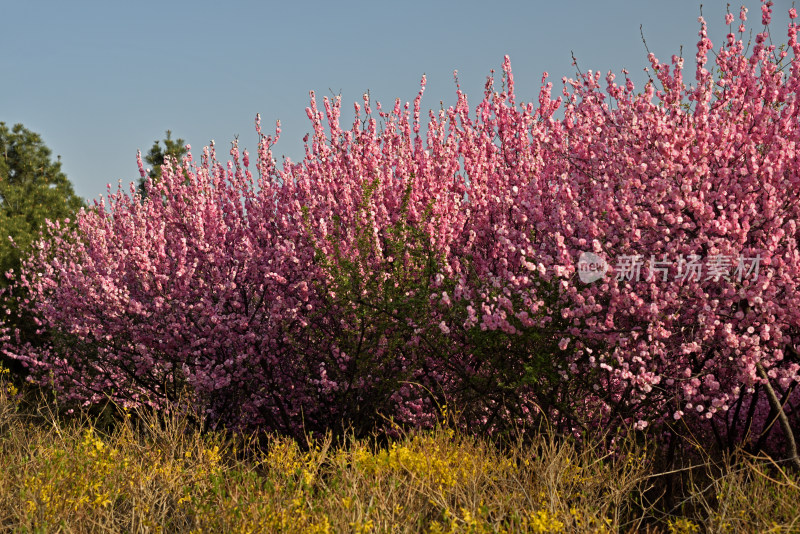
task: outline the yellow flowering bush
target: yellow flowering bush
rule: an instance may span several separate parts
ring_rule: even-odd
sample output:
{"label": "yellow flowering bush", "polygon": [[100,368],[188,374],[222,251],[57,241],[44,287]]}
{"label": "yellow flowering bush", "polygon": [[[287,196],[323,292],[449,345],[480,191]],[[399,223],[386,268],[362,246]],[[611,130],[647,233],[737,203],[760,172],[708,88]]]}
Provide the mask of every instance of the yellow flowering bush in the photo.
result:
{"label": "yellow flowering bush", "polygon": [[[634,531],[650,524],[665,532],[736,531],[786,531],[799,514],[800,490],[796,476],[756,462],[704,483],[716,491],[713,505],[704,499],[707,493],[686,494],[692,510],[708,510],[707,515],[661,515],[651,512],[644,497],[653,477],[648,452],[632,443],[610,455],[604,448],[559,441],[546,433],[517,442],[499,444],[440,427],[433,431],[412,433],[383,444],[350,438],[335,442],[331,436],[311,438],[302,446],[290,438],[261,436],[250,438],[199,432],[178,416],[163,422],[141,413],[124,413],[116,425],[102,430],[86,417],[62,418],[40,408],[28,413],[13,397],[0,396],[0,530],[27,532],[108,531],[143,532],[226,532],[237,533],[292,532],[568,533]],[[771,508],[755,503],[771,502]]]}

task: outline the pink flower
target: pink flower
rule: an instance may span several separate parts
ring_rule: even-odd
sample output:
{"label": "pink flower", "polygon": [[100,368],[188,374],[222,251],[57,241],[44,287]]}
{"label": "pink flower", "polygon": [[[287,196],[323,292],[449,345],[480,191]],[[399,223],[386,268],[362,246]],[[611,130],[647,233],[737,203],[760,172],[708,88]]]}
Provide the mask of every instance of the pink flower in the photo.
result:
{"label": "pink flower", "polygon": [[[147,203],[119,190],[76,216],[75,226],[51,224],[15,280],[32,297],[21,305],[48,330],[78,339],[73,347],[19,347],[5,329],[1,348],[29,365],[39,380],[55,375],[61,394],[80,403],[96,403],[108,391],[132,403],[164,387],[188,387],[209,406],[198,406],[225,424],[262,426],[285,433],[302,432],[302,423],[324,428],[357,413],[361,401],[389,390],[380,405],[407,424],[432,424],[435,411],[423,390],[439,387],[469,408],[471,421],[489,420],[490,402],[467,394],[471,380],[491,378],[510,383],[507,369],[521,369],[524,360],[492,367],[497,358],[528,354],[527,340],[552,335],[560,352],[545,359],[551,390],[521,389],[518,415],[567,383],[570,391],[545,418],[642,425],[693,411],[692,426],[724,406],[753,401],[757,361],[777,384],[790,384],[800,370],[788,350],[800,344],[798,225],[800,206],[792,200],[800,175],[789,141],[800,136],[800,125],[787,110],[799,98],[800,69],[780,69],[763,31],[749,49],[733,37],[715,54],[703,21],[691,73],[676,56],[670,65],[648,57],[656,80],[637,90],[629,79],[617,86],[613,75],[590,71],[567,83],[557,96],[545,78],[533,102],[516,103],[509,61],[503,61],[502,84],[489,77],[483,99],[473,107],[458,86],[454,106],[422,115],[422,86],[412,104],[383,108],[366,100],[356,106],[352,126],[341,125],[341,100],[311,98],[307,113],[312,131],[302,163],[278,167],[271,151],[276,138],[261,133],[253,158],[259,178],[256,184],[237,162],[249,166],[251,156],[232,148],[230,161],[219,161],[212,144],[200,158],[166,166]],[[619,257],[653,259],[655,276],[608,277],[584,284],[576,274],[577,260],[589,245],[620,272]],[[410,375],[421,386],[395,396]],[[430,336],[438,330],[448,337],[446,352]],[[756,255],[761,261],[758,274],[745,269]],[[92,346],[96,354],[87,360],[79,346]],[[800,54],[793,25],[788,43]]]}
{"label": "pink flower", "polygon": [[771,14],[772,10],[771,9],[773,2],[770,0],[765,3],[761,6],[762,16],[762,24],[766,26],[770,24],[771,18]]}

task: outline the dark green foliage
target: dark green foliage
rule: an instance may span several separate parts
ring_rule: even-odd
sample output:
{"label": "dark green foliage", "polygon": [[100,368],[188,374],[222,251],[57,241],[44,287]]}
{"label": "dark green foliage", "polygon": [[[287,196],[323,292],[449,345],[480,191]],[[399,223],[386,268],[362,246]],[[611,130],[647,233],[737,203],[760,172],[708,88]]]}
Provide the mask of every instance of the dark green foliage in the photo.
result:
{"label": "dark green foliage", "polygon": [[[392,395],[405,384],[418,382],[417,371],[425,367],[425,356],[447,351],[447,339],[428,319],[435,311],[435,305],[430,298],[430,282],[441,267],[441,261],[424,231],[408,218],[408,211],[412,174],[404,197],[399,219],[376,237],[371,230],[372,224],[356,224],[356,248],[344,251],[339,246],[349,228],[337,217],[333,217],[331,232],[326,238],[333,250],[326,253],[317,247],[315,260],[330,277],[316,289],[327,298],[311,319],[311,327],[316,333],[315,343],[329,346],[332,355],[346,354],[349,359],[327,368],[328,377],[338,383],[350,385],[338,391],[330,404],[347,415],[343,425],[357,434],[367,434],[375,428],[375,414],[392,413]],[[362,202],[357,211],[362,218],[369,218],[370,204],[379,182],[374,181],[364,186]],[[311,239],[312,231],[306,214],[306,228]],[[413,337],[419,340],[413,344],[408,343]],[[422,218],[431,216],[427,211]]]}
{"label": "dark green foliage", "polygon": [[[165,147],[162,147],[159,141],[155,141],[147,154],[144,158],[145,162],[150,165],[149,177],[156,183],[161,177],[161,167],[166,157],[180,161],[188,152],[185,146],[186,144],[182,138],[172,139],[170,130],[166,130],[166,136],[163,142]],[[143,198],[146,196],[145,185],[145,180],[140,177],[138,189]]]}
{"label": "dark green foliage", "polygon": [[50,149],[46,147],[39,135],[27,129],[21,123],[10,128],[0,121],[0,276],[0,309],[10,310],[9,316],[3,318],[11,328],[19,328],[24,339],[31,340],[35,328],[30,320],[16,315],[17,301],[23,297],[19,288],[12,287],[14,283],[6,277],[5,273],[18,270],[25,256],[29,253],[34,242],[39,238],[41,229],[46,220],[65,220],[85,204],[74,192],[72,186],[61,169],[60,160],[53,161]]}
{"label": "dark green foliage", "polygon": [[[84,204],[75,193],[65,174],[61,170],[61,162],[51,160],[51,152],[44,144],[40,136],[18,124],[10,129],[0,121],[0,235],[0,272],[4,273],[19,266],[22,258],[39,235],[40,229],[46,219],[55,220],[67,218]],[[8,283],[4,275],[0,281],[0,287],[6,287]],[[14,244],[8,239],[13,238]]]}

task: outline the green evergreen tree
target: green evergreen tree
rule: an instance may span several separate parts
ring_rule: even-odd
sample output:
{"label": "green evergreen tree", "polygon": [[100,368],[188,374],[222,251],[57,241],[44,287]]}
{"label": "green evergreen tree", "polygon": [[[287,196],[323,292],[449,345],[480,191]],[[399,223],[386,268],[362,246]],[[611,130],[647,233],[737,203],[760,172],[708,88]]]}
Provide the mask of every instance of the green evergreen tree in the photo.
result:
{"label": "green evergreen tree", "polygon": [[[10,129],[4,122],[0,122],[0,309],[3,313],[2,322],[12,331],[19,330],[23,340],[35,342],[36,327],[32,318],[18,315],[17,302],[25,296],[4,273],[18,270],[22,261],[31,250],[33,243],[39,238],[42,227],[47,219],[54,221],[67,219],[84,205],[84,201],[75,194],[71,184],[61,169],[60,157],[53,161],[49,147],[45,146],[40,136],[17,123]],[[21,370],[15,362],[6,362],[6,366],[17,372]]]}
{"label": "green evergreen tree", "polygon": [[[67,218],[84,204],[83,200],[75,194],[71,184],[61,169],[60,158],[53,162],[50,149],[46,147],[39,135],[18,124],[9,129],[4,122],[0,122],[0,274],[18,268],[22,258],[29,250],[32,243],[39,235],[40,229],[47,219],[54,220]],[[0,288],[7,286],[8,281],[3,275],[0,279]]]}
{"label": "green evergreen tree", "polygon": [[[161,177],[161,167],[166,157],[173,158],[179,162],[188,152],[185,146],[185,142],[182,138],[172,139],[170,130],[166,130],[163,149],[158,140],[154,142],[148,153],[144,158],[145,162],[151,166],[149,173],[149,177],[156,183]],[[145,180],[140,177],[138,188],[142,197],[146,196],[145,187]]]}

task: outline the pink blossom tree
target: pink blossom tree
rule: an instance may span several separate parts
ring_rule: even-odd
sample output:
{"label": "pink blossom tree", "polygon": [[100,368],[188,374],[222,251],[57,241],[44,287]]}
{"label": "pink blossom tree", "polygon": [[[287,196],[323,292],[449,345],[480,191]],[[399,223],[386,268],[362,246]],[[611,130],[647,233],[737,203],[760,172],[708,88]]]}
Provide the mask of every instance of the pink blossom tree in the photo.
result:
{"label": "pink blossom tree", "polygon": [[[190,156],[162,167],[162,181],[150,185],[147,201],[121,191],[79,214],[76,230],[53,227],[53,239],[44,241],[18,277],[33,295],[26,304],[42,321],[43,347],[6,345],[4,352],[26,363],[40,379],[49,378],[66,399],[92,403],[107,395],[130,402],[166,402],[186,387],[217,422],[260,426],[291,433],[340,425],[368,429],[378,414],[407,423],[430,424],[443,401],[463,409],[466,421],[489,429],[546,418],[567,432],[577,432],[597,424],[689,426],[708,432],[722,447],[750,439],[758,446],[776,417],[781,417],[784,437],[791,446],[790,420],[798,418],[799,340],[798,165],[800,68],[794,9],[785,47],[769,44],[770,1],[762,3],[762,28],[750,49],[742,40],[746,11],[714,54],[702,17],[693,85],[685,85],[683,57],[664,64],[649,56],[652,79],[639,93],[630,79],[590,72],[565,81],[561,96],[554,97],[545,73],[536,102],[518,102],[508,57],[503,65],[503,87],[498,91],[491,76],[474,114],[459,87],[455,106],[431,113],[423,139],[420,93],[413,103],[385,109],[364,97],[350,129],[340,127],[341,101],[325,99],[320,111],[312,94],[308,115],[314,129],[303,162],[276,167],[270,147],[277,138],[261,135],[253,177],[248,154],[233,144],[228,164],[218,162],[213,146],[204,150],[199,166]],[[579,258],[589,251],[611,268],[597,281],[581,281]]]}

